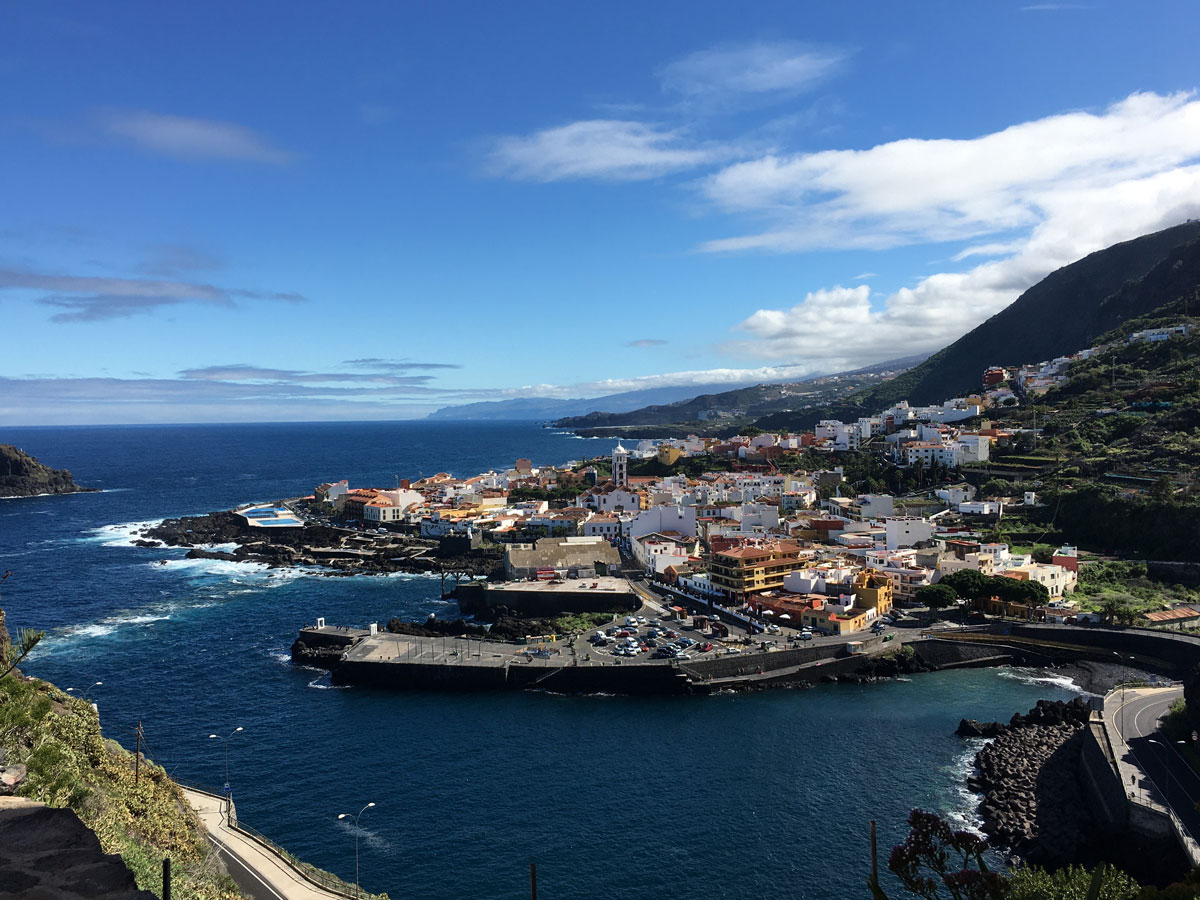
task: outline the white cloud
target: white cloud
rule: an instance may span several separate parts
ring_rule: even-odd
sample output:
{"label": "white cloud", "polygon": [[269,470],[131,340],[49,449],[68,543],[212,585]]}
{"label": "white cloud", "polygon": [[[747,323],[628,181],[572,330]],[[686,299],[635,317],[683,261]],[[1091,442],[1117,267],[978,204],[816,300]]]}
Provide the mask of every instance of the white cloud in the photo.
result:
{"label": "white cloud", "polygon": [[101,113],[99,117],[102,126],[111,136],[128,141],[149,152],[187,160],[213,160],[243,161],[280,165],[290,162],[294,155],[273,146],[270,142],[247,127],[235,123],[133,110],[127,111],[114,110]]}
{"label": "white cloud", "polygon": [[737,95],[793,94],[809,89],[842,65],[848,54],[836,48],[811,46],[794,42],[758,42],[748,44],[707,49],[691,54],[665,66],[658,72],[664,90],[691,98],[724,100]]}
{"label": "white cloud", "polygon": [[1012,126],[1001,131],[968,140],[899,140],[864,150],[834,150],[788,156],[771,155],[731,165],[704,180],[703,191],[720,209],[761,216],[773,224],[764,232],[707,242],[702,249],[717,252],[756,250],[783,252],[835,248],[883,248],[917,243],[955,241],[1017,229],[1031,229],[1046,220],[1045,199],[1057,193],[1111,187],[1178,167],[1200,157],[1200,103],[1190,94],[1135,94],[1099,113],[1072,112]]}
{"label": "white cloud", "polygon": [[735,327],[742,335],[722,348],[727,352],[748,358],[801,360],[827,372],[839,360],[869,362],[940,349],[1013,301],[1021,292],[1054,270],[1097,250],[1200,215],[1200,103],[1190,94],[1135,94],[1098,113],[1073,112],[1024,123],[971,140],[900,140],[862,151],[838,150],[784,157],[770,156],[729,166],[703,183],[707,195],[723,209],[765,217],[776,224],[766,232],[710,242],[702,248],[711,251],[762,250],[785,252],[940,243],[984,238],[953,255],[953,262],[983,259],[968,271],[935,273],[889,295],[871,295],[865,286],[814,291],[790,309],[761,309]]}
{"label": "white cloud", "polygon": [[1048,189],[1038,197],[1044,219],[1013,255],[984,263],[963,273],[935,273],[872,304],[866,286],[812,292],[793,308],[782,310],[760,309],[736,327],[748,336],[726,345],[727,352],[767,359],[803,359],[815,369],[831,370],[822,361],[860,360],[865,363],[940,349],[1012,302],[1021,292],[1051,272],[1096,250],[1200,216],[1200,164],[1116,183]]}
{"label": "white cloud", "polygon": [[505,136],[496,140],[487,160],[490,173],[516,179],[546,182],[569,179],[643,180],[731,159],[729,149],[716,146],[689,145],[681,131],[628,120],[597,119],[580,121],[536,132],[528,136]]}

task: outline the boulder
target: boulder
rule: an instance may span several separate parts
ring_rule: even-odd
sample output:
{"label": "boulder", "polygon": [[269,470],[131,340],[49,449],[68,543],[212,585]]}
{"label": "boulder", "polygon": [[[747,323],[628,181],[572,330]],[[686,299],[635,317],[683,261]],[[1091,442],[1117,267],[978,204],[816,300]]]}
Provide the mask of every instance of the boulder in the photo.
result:
{"label": "boulder", "polygon": [[0,795],[10,795],[15,794],[20,785],[27,776],[27,767],[21,763],[0,768]]}

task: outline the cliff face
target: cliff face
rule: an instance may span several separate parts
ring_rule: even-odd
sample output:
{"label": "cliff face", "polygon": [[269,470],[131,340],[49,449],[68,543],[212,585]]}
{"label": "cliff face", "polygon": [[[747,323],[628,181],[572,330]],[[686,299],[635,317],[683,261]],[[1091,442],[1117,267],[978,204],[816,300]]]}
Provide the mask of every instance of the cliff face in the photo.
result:
{"label": "cliff face", "polygon": [[52,469],[16,447],[6,444],[0,444],[0,497],[20,497],[44,494],[63,494],[91,490],[77,485],[69,471]]}
{"label": "cliff face", "polygon": [[53,808],[19,798],[0,799],[0,883],[6,896],[52,897],[64,900],[156,900],[156,894],[138,889],[134,875],[118,855],[104,853],[97,836],[83,824],[75,813],[69,809]]}

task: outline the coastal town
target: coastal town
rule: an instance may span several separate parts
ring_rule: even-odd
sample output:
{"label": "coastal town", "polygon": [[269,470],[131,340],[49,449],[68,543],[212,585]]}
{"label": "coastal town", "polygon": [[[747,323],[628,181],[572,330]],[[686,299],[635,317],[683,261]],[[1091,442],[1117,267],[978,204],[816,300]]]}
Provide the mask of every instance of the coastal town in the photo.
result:
{"label": "coastal town", "polygon": [[[807,433],[639,441],[628,448],[618,443],[609,457],[541,467],[519,458],[510,469],[458,478],[442,472],[388,488],[356,487],[343,480],[319,484],[311,497],[285,506],[250,507],[239,512],[254,530],[295,529],[312,520],[353,525],[365,535],[401,533],[503,550],[504,578],[510,581],[590,580],[628,568],[670,592],[796,624],[818,634],[847,634],[869,630],[897,608],[924,606],[921,590],[956,572],[969,571],[1038,586],[1024,603],[989,597],[982,610],[1050,622],[1085,620],[1071,599],[1079,574],[1076,548],[1064,545],[1044,561],[987,538],[1006,506],[1031,507],[1038,503],[1035,491],[1000,500],[978,500],[976,486],[950,477],[970,463],[987,463],[991,446],[1021,437],[979,418],[985,409],[1006,401],[1012,392],[996,389],[918,409],[903,403],[851,424],[826,420]],[[854,492],[832,451],[860,450],[885,456],[898,467],[939,473],[936,484],[905,496]],[[827,468],[783,472],[790,454],[829,452]],[[968,419],[982,423],[969,429],[955,424]],[[651,469],[665,474],[632,474]]]}

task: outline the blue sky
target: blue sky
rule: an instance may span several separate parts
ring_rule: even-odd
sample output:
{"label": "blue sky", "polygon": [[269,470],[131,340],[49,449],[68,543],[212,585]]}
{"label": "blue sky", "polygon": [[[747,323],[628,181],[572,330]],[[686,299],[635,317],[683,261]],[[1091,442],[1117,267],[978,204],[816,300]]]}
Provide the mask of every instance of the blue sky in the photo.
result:
{"label": "blue sky", "polygon": [[535,395],[578,398],[646,387],[792,379],[938,349],[979,323],[1053,269],[1114,242],[1200,215],[1199,17],[1192,2],[985,3],[524,3],[9,4],[0,18],[0,424],[40,424],[414,418],[447,404]]}

